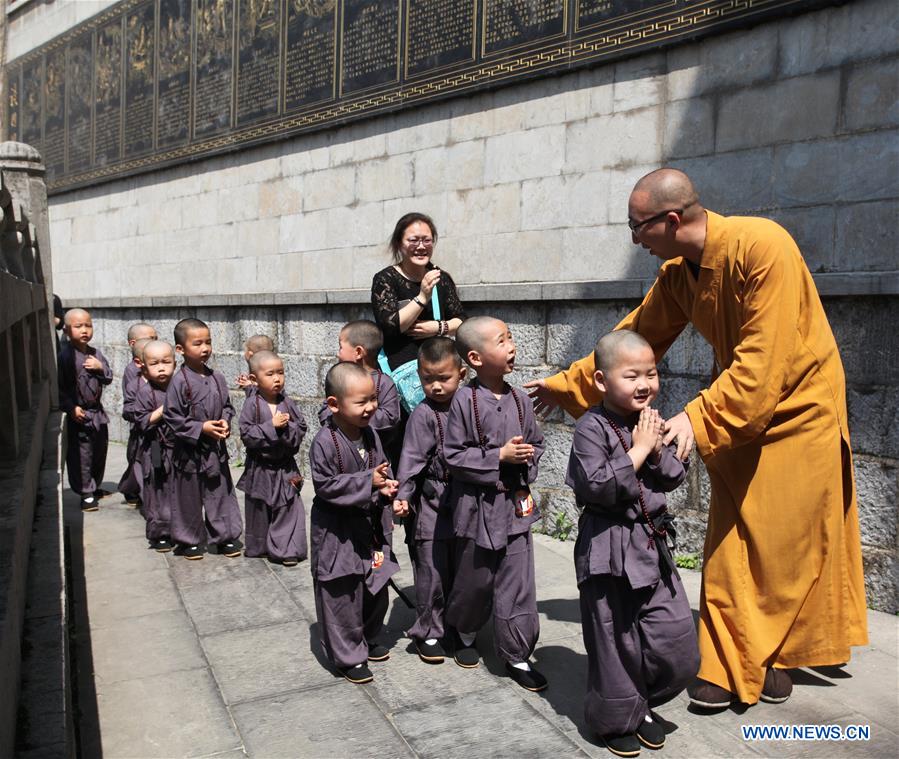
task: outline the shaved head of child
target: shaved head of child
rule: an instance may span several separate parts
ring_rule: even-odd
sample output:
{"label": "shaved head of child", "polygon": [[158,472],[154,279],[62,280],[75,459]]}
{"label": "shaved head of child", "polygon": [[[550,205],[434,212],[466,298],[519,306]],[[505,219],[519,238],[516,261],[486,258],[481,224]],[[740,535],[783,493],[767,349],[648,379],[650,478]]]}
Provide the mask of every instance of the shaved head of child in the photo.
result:
{"label": "shaved head of child", "polygon": [[341,330],[339,334],[339,347],[337,358],[341,361],[348,361],[361,362],[368,366],[373,367],[375,360],[383,345],[383,333],[376,323],[368,320],[358,320],[347,323]]}
{"label": "shaved head of child", "polygon": [[142,360],[142,352],[146,345],[151,342],[159,342],[155,337],[142,337],[131,342],[131,353],[133,358],[140,360]]}
{"label": "shaved head of child", "polygon": [[261,351],[271,352],[275,352],[274,342],[270,336],[262,334],[257,334],[248,338],[245,342],[245,358],[249,361],[251,356]]}
{"label": "shaved head of child", "polygon": [[630,330],[621,329],[608,333],[600,338],[594,349],[594,357],[596,369],[606,373],[616,366],[623,352],[644,349],[652,350],[650,344],[639,334]]}
{"label": "shaved head of child", "polygon": [[129,345],[133,346],[136,341],[140,339],[145,339],[158,340],[157,330],[151,325],[143,322],[139,322],[131,325],[128,330],[127,335],[127,340]]}

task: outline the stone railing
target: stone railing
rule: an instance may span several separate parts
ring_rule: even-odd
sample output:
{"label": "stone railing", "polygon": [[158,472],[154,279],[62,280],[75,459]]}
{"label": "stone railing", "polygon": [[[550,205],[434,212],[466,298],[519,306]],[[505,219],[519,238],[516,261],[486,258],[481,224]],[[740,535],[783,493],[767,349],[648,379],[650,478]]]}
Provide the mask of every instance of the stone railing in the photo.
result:
{"label": "stone railing", "polygon": [[60,489],[59,415],[53,411],[57,398],[54,328],[52,321],[47,202],[40,155],[26,144],[7,142],[0,144],[0,558],[0,756],[13,756],[23,657],[23,633],[37,612],[26,609],[26,597],[32,594],[36,577],[28,574],[36,504],[57,517],[55,527],[41,545],[41,582],[48,583],[53,603],[40,609],[41,622],[56,630],[48,655],[56,655],[60,673],[64,672],[66,628]]}

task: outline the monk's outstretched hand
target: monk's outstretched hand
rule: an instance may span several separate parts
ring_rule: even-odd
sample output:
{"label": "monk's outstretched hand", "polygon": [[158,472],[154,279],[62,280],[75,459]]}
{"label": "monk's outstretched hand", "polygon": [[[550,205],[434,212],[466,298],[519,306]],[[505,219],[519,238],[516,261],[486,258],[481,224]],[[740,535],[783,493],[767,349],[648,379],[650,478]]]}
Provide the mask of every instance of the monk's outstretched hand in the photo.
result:
{"label": "monk's outstretched hand", "polygon": [[542,378],[527,382],[522,387],[529,392],[529,396],[533,402],[535,414],[542,419],[559,405],[551,391],[546,387],[545,380]]}
{"label": "monk's outstretched hand", "polygon": [[685,411],[678,414],[665,422],[665,433],[662,444],[667,445],[677,438],[676,456],[682,460],[687,460],[695,442],[695,438],[689,418]]}

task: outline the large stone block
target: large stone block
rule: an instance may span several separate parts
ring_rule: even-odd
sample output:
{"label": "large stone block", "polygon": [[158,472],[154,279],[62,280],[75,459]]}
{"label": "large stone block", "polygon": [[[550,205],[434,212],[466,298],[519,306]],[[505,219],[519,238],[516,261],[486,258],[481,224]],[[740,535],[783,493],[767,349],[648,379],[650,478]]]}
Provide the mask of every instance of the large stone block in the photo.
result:
{"label": "large stone block", "polygon": [[[417,211],[429,215],[435,222],[440,231],[464,229],[467,234],[471,232],[467,227],[449,224],[450,193],[442,192],[426,195],[411,195],[410,189],[410,195],[406,197],[385,201],[383,205],[384,222],[385,227],[382,233],[373,239],[386,241],[389,237],[397,220],[404,215],[412,211]],[[512,212],[510,207],[501,203],[503,211]],[[501,190],[500,195],[505,198],[505,193]],[[463,195],[469,191],[461,191]]]}
{"label": "large stone block", "polygon": [[480,281],[484,283],[519,282],[535,282],[559,280],[561,267],[561,230],[544,230],[490,235],[483,240],[484,249],[490,251],[489,255],[482,256],[479,263]]}
{"label": "large stone block", "polygon": [[631,241],[629,229],[623,224],[564,229],[562,235],[562,246],[563,254],[560,280],[604,280],[627,279],[646,275],[651,276],[655,265],[643,251],[634,247]]}
{"label": "large stone block", "polygon": [[238,173],[238,181],[241,186],[271,181],[281,176],[281,147],[275,144],[261,146],[245,152]]}
{"label": "large stone block", "polygon": [[281,216],[279,220],[279,250],[283,253],[312,250],[316,250],[328,247],[329,243],[328,232],[328,210],[293,214],[288,216]]}
{"label": "large stone block", "polygon": [[777,36],[770,25],[764,25],[752,30],[736,32],[711,38],[695,44],[673,48],[668,54],[668,97],[672,100],[689,98],[707,92],[722,90],[726,92],[769,79],[773,76],[775,63]]}
{"label": "large stone block", "polygon": [[259,184],[259,203],[258,214],[260,218],[278,217],[299,212],[302,208],[303,196],[303,176],[280,177]]}
{"label": "large stone block", "polygon": [[516,366],[522,366],[545,365],[545,345],[546,341],[545,310],[543,306],[539,304],[532,305],[516,304],[491,304],[486,304],[486,312],[493,316],[506,322],[511,331],[516,344]]}
{"label": "large stone block", "polygon": [[899,469],[894,462],[890,463],[880,460],[874,460],[860,456],[854,460],[860,526],[862,542],[868,545],[895,550],[897,537],[897,479],[899,479]]}
{"label": "large stone block", "polygon": [[309,211],[351,205],[355,200],[355,166],[343,166],[320,171],[316,171],[305,175],[304,182],[304,188],[303,211]]}
{"label": "large stone block", "polygon": [[419,151],[414,154],[414,190],[416,194],[426,194],[477,187],[483,185],[485,158],[485,140],[471,140],[441,147]]}
{"label": "large stone block", "polygon": [[[895,338],[895,326],[899,320],[899,303],[895,297],[872,297],[868,298],[838,298],[825,300],[825,309],[841,355],[848,385],[865,393],[864,387],[873,391],[877,386],[894,387],[898,384],[895,368],[899,363],[899,345]],[[874,417],[857,420],[863,424],[872,424],[877,421]],[[891,407],[884,407],[879,415],[890,417]]]}
{"label": "large stone block", "polygon": [[787,230],[796,242],[810,271],[815,272],[831,271],[834,267],[834,221],[835,213],[832,206],[815,206],[810,208],[796,208],[774,209],[769,213],[765,214],[779,223]]}
{"label": "large stone block", "polygon": [[[469,234],[482,233],[498,233],[517,230],[519,221],[520,187],[519,183],[508,183],[487,188],[457,191],[448,194],[446,221],[443,226],[452,229],[464,229]],[[385,206],[385,216],[389,217]],[[434,217],[440,225],[439,217]]]}
{"label": "large stone block", "polygon": [[387,155],[395,155],[447,144],[449,137],[449,107],[444,103],[424,109],[405,112],[392,117],[393,129],[387,132]]}
{"label": "large stone block", "polygon": [[890,200],[881,202],[859,203],[838,207],[836,214],[834,253],[835,269],[847,271],[895,270],[899,264],[899,241],[891,229],[899,215],[899,201]]}
{"label": "large stone block", "polygon": [[[320,398],[322,394],[322,380],[319,360],[310,360],[309,356],[288,354],[283,356],[285,367],[285,385],[290,393],[303,397]],[[307,416],[307,422],[316,422],[317,418]]]}
{"label": "large stone block", "polygon": [[831,66],[838,66],[848,61],[868,59],[897,52],[899,48],[899,21],[892,0],[863,0],[839,7],[801,15],[779,24],[778,72],[782,77],[818,71]]}
{"label": "large stone block", "polygon": [[771,177],[773,170],[773,148],[763,148],[754,150],[739,151],[699,158],[672,161],[671,165],[689,174],[705,206],[720,213],[731,214],[770,208],[773,203],[773,191]]}
{"label": "large stone block", "polygon": [[521,223],[523,229],[544,229],[574,227],[604,224],[607,220],[607,200],[609,174],[605,170],[583,174],[556,176],[530,180],[522,183]]}
{"label": "large stone block", "polygon": [[[231,258],[218,261],[215,266],[215,280],[216,292],[221,294],[253,292],[257,291],[256,268],[256,258]],[[184,277],[189,280],[191,272],[185,264]]]}
{"label": "large stone block", "polygon": [[185,228],[205,227],[216,223],[217,215],[217,207],[219,200],[219,193],[215,191],[206,191],[184,198],[179,201],[181,208],[181,224]]}
{"label": "large stone block", "polygon": [[553,304],[548,312],[547,323],[547,363],[566,369],[572,361],[582,358],[592,351],[598,338],[603,334],[611,330],[633,308],[622,304],[603,302],[597,304],[579,305]]}
{"label": "large stone block", "polygon": [[[385,227],[384,206],[378,202],[369,202],[350,207],[343,206],[328,209],[327,214],[328,245],[324,247],[344,250],[351,246],[367,246],[387,238],[388,232]],[[345,283],[338,286],[349,287],[350,283],[345,276]],[[344,277],[347,271],[342,270]],[[347,262],[353,259],[347,258]]]}
{"label": "large stone block", "polygon": [[239,222],[236,224],[237,230],[237,254],[239,258],[258,257],[273,254],[279,252],[279,220],[275,218],[262,219]]}
{"label": "large stone block", "polygon": [[894,548],[885,550],[866,546],[862,554],[865,577],[866,600],[869,607],[893,614],[899,613],[899,562]]}
{"label": "large stone block", "polygon": [[853,136],[839,141],[838,158],[841,166],[852,167],[852,171],[843,171],[838,178],[838,199],[844,201],[859,201],[899,197],[899,171],[895,170],[899,162],[899,129]]}
{"label": "large stone block", "polygon": [[848,131],[899,125],[899,59],[894,58],[886,61],[861,63],[850,69],[847,78],[845,99],[843,109],[843,127]]}
{"label": "large stone block", "polygon": [[667,374],[684,375],[691,375],[703,379],[707,382],[712,370],[713,355],[710,347],[703,337],[691,326],[687,327],[675,341],[666,353],[659,365],[659,369],[664,383]]}
{"label": "large stone block", "polygon": [[261,292],[290,292],[302,289],[302,253],[294,252],[280,255],[264,255],[257,258],[257,286]]}
{"label": "large stone block", "polygon": [[666,61],[664,53],[649,53],[617,63],[614,67],[613,102],[613,111],[620,112],[657,105],[665,101],[666,83],[665,79]]}
{"label": "large stone block", "polygon": [[574,433],[574,427],[563,424],[551,424],[543,423],[542,428],[545,441],[545,451],[539,463],[539,475],[538,484],[543,487],[566,489],[565,479]]}
{"label": "large stone block", "polygon": [[840,86],[839,71],[800,77],[742,90],[721,96],[717,119],[716,150],[721,151],[750,148],[783,142],[831,136],[836,133],[839,114]]}
{"label": "large stone block", "polygon": [[663,152],[665,158],[678,158],[702,155],[713,152],[715,135],[714,104],[712,98],[700,97],[671,102],[666,106]]}
{"label": "large stone block", "polygon": [[486,139],[484,181],[488,186],[535,177],[555,175],[559,173],[565,160],[565,125],[555,125],[519,132],[507,133]]}
{"label": "large stone block", "polygon": [[413,186],[413,169],[412,156],[402,155],[370,160],[357,165],[356,183],[356,196],[358,200],[364,202],[384,200],[407,195]]}
{"label": "large stone block", "polygon": [[183,265],[178,263],[167,263],[148,267],[148,278],[146,282],[146,293],[153,295],[181,295],[190,284],[190,279],[185,280],[183,273]]}
{"label": "large stone block", "polygon": [[259,201],[259,186],[255,184],[235,187],[222,190],[218,193],[216,204],[216,224],[226,224],[242,220],[255,219],[258,213]]}
{"label": "large stone block", "polygon": [[654,163],[662,160],[662,142],[660,138],[663,116],[661,107],[650,107],[641,109],[591,118],[568,124],[566,133],[565,160],[564,170],[569,173],[597,170],[612,167],[625,167],[638,163]]}
{"label": "large stone block", "polygon": [[495,133],[495,116],[493,108],[495,92],[484,92],[451,101],[449,142],[456,143],[482,138]]}
{"label": "large stone block", "polygon": [[283,143],[282,154],[280,161],[280,172],[283,177],[291,177],[300,176],[307,173],[326,169],[329,165],[330,149],[328,143],[328,132],[320,132],[315,134],[305,136]]}
{"label": "large stone block", "polygon": [[895,387],[886,388],[854,387],[850,386],[847,390],[847,400],[850,432],[854,453],[899,458],[899,408],[895,403],[896,392]]}

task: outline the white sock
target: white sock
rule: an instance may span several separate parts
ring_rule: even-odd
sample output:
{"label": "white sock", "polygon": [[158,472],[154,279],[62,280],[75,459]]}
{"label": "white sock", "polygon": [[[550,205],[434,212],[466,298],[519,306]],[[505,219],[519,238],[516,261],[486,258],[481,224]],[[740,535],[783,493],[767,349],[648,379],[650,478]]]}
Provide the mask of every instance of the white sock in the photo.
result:
{"label": "white sock", "polygon": [[511,666],[518,669],[526,671],[530,671],[531,669],[529,663],[525,661],[525,662],[514,663],[513,662]]}
{"label": "white sock", "polygon": [[438,641],[434,638],[430,638],[425,641],[426,646],[427,645],[436,645]]}
{"label": "white sock", "polygon": [[470,647],[475,642],[476,638],[476,633],[468,634],[470,633],[463,633],[459,632],[458,634],[462,642],[465,647]]}

